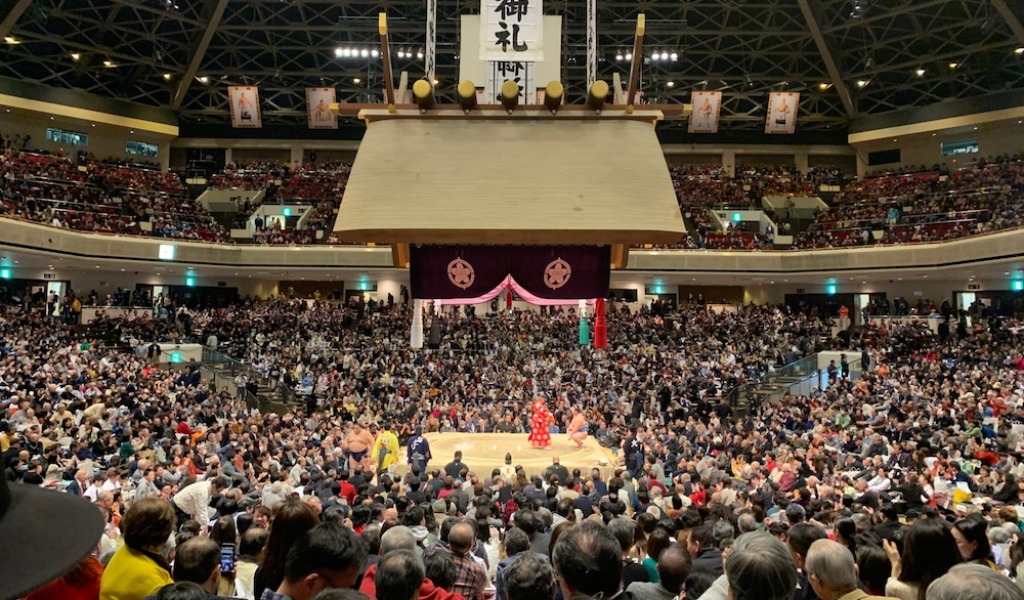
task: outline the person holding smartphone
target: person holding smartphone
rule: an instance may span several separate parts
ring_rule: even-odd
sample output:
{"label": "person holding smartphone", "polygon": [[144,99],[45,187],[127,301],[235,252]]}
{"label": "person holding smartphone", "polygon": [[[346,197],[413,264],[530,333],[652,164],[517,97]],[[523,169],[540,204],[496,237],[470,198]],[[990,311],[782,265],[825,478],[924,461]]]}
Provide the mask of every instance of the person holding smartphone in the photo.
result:
{"label": "person holding smartphone", "polygon": [[225,565],[230,567],[229,572],[233,577],[234,571],[235,549],[233,545],[220,545],[211,538],[197,537],[188,540],[176,548],[173,577],[175,582],[189,581],[198,584],[209,594],[208,599],[226,598],[217,594]]}

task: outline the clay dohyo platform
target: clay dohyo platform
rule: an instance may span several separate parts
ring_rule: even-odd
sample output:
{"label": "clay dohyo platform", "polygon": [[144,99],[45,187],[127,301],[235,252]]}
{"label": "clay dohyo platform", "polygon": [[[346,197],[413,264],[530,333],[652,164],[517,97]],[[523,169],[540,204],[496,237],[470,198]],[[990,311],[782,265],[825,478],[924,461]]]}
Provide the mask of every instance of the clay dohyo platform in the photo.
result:
{"label": "clay dohyo platform", "polygon": [[531,446],[526,433],[478,433],[472,434],[450,432],[446,433],[428,433],[424,435],[429,442],[433,458],[428,465],[428,469],[441,468],[452,460],[455,452],[460,449],[463,454],[462,461],[480,478],[489,477],[493,469],[504,467],[505,453],[512,453],[512,465],[521,465],[528,475],[541,475],[552,463],[552,457],[558,456],[561,464],[571,472],[578,467],[585,476],[593,468],[599,468],[606,481],[613,475],[615,459],[611,451],[600,446],[593,437],[588,437],[583,448],[578,448],[567,434],[551,434],[551,446],[547,449],[538,449]]}

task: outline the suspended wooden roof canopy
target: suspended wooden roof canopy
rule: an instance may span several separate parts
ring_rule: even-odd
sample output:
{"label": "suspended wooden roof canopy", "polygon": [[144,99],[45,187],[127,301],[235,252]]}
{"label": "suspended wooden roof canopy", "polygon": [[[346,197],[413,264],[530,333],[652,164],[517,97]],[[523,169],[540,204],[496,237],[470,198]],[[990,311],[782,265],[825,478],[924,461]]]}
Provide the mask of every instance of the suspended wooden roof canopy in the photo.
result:
{"label": "suspended wooden roof canopy", "polygon": [[[497,105],[477,105],[475,85],[466,81],[458,88],[458,105],[436,105],[431,81],[419,80],[412,89],[416,104],[398,105],[391,84],[390,63],[385,59],[386,105],[331,105],[337,115],[358,116],[368,124],[345,189],[334,231],[343,242],[392,244],[396,266],[407,266],[409,244],[481,244],[612,245],[613,267],[625,267],[629,244],[670,244],[686,235],[676,195],[654,126],[661,119],[687,114],[689,106],[633,106],[640,63],[634,63],[626,105],[604,105],[609,88],[604,82],[595,82],[584,105],[562,105],[562,85],[552,81],[543,104],[520,107],[518,85],[507,81]],[[382,56],[388,57],[386,18],[381,14]],[[642,57],[642,16],[632,56]]]}

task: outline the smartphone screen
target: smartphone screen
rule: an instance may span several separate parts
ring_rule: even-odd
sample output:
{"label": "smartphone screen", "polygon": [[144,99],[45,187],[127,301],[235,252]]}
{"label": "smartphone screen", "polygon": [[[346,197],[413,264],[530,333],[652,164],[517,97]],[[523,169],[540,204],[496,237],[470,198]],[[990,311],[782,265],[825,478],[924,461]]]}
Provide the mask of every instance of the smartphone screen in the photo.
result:
{"label": "smartphone screen", "polygon": [[235,562],[235,549],[234,545],[226,544],[221,546],[221,573],[229,573],[234,570]]}

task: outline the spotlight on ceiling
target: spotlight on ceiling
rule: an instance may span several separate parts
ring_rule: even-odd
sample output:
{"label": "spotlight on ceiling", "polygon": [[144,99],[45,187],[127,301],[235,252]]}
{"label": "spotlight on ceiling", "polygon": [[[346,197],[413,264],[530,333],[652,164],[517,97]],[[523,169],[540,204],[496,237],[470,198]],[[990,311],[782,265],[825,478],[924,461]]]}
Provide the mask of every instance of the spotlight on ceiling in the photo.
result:
{"label": "spotlight on ceiling", "polygon": [[858,87],[863,88],[869,83],[868,80],[858,80],[856,83]]}
{"label": "spotlight on ceiling", "polygon": [[925,69],[921,68],[918,68],[915,72],[917,76],[924,76],[926,72]]}

